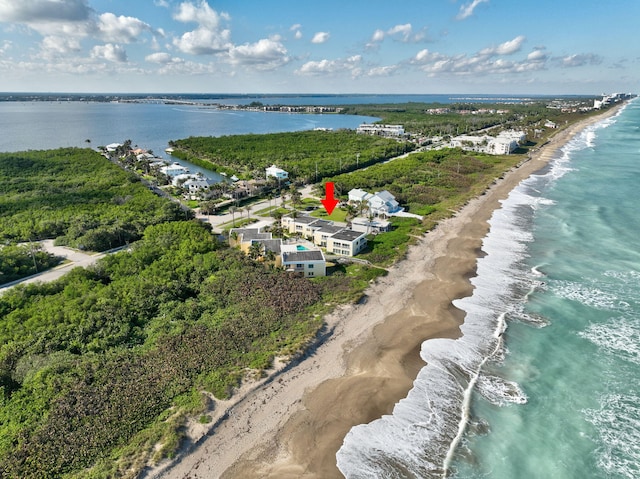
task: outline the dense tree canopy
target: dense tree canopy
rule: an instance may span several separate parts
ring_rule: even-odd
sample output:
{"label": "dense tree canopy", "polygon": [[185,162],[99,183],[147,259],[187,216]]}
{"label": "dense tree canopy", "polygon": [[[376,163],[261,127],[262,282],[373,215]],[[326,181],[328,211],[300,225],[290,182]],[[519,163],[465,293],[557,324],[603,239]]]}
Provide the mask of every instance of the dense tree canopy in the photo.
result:
{"label": "dense tree canopy", "polygon": [[384,160],[415,148],[412,144],[384,138],[356,134],[354,131],[342,130],[338,131],[308,131],[259,135],[243,135],[216,137],[192,137],[170,143],[177,149],[173,154],[198,164],[240,174],[252,174],[264,176],[264,169],[274,164],[290,173],[292,177],[308,182],[312,182],[319,181],[324,177],[364,167]]}
{"label": "dense tree canopy", "polygon": [[205,225],[192,221],[168,223],[147,227],[143,239],[125,251],[106,257],[90,269],[75,269],[54,284],[21,286],[0,296],[0,476],[9,478],[48,477],[77,474],[90,466],[101,472],[95,477],[114,477],[132,465],[126,460],[113,460],[114,451],[130,450],[134,458],[153,453],[155,444],[170,444],[182,422],[169,427],[166,421],[172,406],[201,398],[200,389],[209,391],[224,398],[248,368],[260,370],[269,366],[274,355],[296,352],[320,328],[322,318],[308,309],[322,307],[337,293],[341,295],[364,286],[345,275],[336,277],[336,283],[313,281],[279,270],[270,270],[235,250],[221,247]]}
{"label": "dense tree canopy", "polygon": [[185,218],[185,213],[176,205],[155,195],[144,186],[135,175],[124,171],[96,152],[89,149],[67,148],[49,151],[33,151],[14,153],[0,153],[0,184],[4,185],[0,192],[0,241],[31,241],[56,237],[58,244],[65,244],[82,249],[100,251],[114,247],[139,238],[147,225]]}

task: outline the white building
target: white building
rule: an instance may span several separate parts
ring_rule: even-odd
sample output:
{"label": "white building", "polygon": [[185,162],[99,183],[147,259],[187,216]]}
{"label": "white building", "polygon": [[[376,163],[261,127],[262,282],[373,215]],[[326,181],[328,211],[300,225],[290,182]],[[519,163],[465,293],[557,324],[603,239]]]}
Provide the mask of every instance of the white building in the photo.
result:
{"label": "white building", "polygon": [[273,177],[279,180],[288,179],[288,172],[280,168],[278,168],[275,164],[265,169],[266,174],[266,178]]}
{"label": "white building", "polygon": [[349,203],[366,202],[368,208],[370,213],[375,216],[385,215],[388,216],[405,210],[399,204],[393,195],[389,192],[385,190],[372,194],[360,189],[351,189],[348,194]]}
{"label": "white building", "polygon": [[374,193],[371,198],[368,199],[369,209],[370,213],[377,217],[382,215],[389,216],[404,210],[402,209],[393,195],[384,189],[383,191]]}
{"label": "white building", "polygon": [[402,125],[395,125],[373,124],[362,124],[356,128],[356,133],[361,134],[365,134],[377,136],[394,137],[399,137],[404,135],[405,133],[404,129]]}
{"label": "white building", "polygon": [[369,200],[373,195],[363,190],[355,188],[348,192],[348,201],[353,203],[358,202],[365,202]]}
{"label": "white building", "polygon": [[176,162],[172,164],[160,168],[160,171],[168,176],[175,176],[188,173],[190,171],[185,167]]}

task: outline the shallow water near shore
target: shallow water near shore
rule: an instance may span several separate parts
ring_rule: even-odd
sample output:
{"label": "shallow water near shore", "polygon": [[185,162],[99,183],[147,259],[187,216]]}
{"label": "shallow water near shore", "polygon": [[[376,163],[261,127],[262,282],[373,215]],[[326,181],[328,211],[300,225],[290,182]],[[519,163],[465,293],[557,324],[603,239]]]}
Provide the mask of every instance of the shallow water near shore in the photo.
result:
{"label": "shallow water near shore", "polygon": [[395,406],[394,414],[352,429],[337,456],[339,469],[348,478],[456,477],[460,479],[555,478],[633,478],[640,476],[640,301],[640,251],[637,238],[640,228],[638,181],[640,177],[640,106],[635,100],[617,116],[589,127],[564,146],[550,166],[517,187],[490,220],[491,230],[483,242],[484,257],[480,258],[472,296],[453,303],[467,313],[460,340],[430,340],[423,343],[422,356],[429,364],[420,373],[408,397]]}

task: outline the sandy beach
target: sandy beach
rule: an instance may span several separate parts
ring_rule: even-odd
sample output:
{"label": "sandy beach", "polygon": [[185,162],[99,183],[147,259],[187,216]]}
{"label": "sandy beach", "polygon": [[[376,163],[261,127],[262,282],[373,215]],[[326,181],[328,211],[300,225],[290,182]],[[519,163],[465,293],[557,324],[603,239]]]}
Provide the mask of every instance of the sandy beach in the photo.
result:
{"label": "sandy beach", "polygon": [[545,166],[557,150],[585,127],[617,112],[617,106],[600,115],[586,119],[559,132],[544,146],[531,154],[530,159],[497,180],[486,193],[472,200],[453,217],[441,223],[412,247],[404,259],[391,268],[388,275],[376,281],[367,291],[367,300],[360,304],[343,306],[327,317],[324,335],[306,356],[276,371],[259,383],[246,384],[230,401],[213,403],[211,414],[213,422],[207,425],[192,425],[193,441],[177,459],[142,475],[146,478],[180,479],[213,478],[343,478],[337,467],[335,455],[350,428],[390,413],[396,403],[406,395],[423,363],[419,356],[420,345],[427,339],[437,337],[458,337],[464,314],[452,305],[452,300],[471,294],[470,278],[475,274],[476,261],[493,212],[516,185]]}

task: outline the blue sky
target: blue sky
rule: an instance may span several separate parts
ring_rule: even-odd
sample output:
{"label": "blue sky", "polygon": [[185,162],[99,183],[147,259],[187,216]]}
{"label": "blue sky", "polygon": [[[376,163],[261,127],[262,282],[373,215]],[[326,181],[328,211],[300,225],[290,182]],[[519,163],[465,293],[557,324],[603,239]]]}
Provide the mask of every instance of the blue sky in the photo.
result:
{"label": "blue sky", "polygon": [[596,94],[614,92],[637,92],[640,86],[640,60],[639,37],[640,1],[568,0],[323,0],[0,0],[0,91],[85,92],[354,93],[495,93],[518,94]]}

